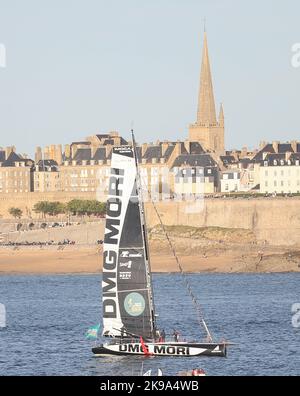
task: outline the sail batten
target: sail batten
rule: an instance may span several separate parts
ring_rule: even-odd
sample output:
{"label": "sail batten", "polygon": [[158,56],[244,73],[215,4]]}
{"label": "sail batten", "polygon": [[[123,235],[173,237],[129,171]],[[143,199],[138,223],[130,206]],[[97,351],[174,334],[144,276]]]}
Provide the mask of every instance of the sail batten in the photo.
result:
{"label": "sail batten", "polygon": [[102,285],[103,295],[103,336],[118,337],[128,334],[135,334],[149,339],[154,337],[155,326],[151,278],[146,236],[144,215],[140,208],[142,204],[138,188],[138,172],[135,155],[134,148],[125,146],[113,148],[111,166],[111,172],[109,184],[109,192],[104,243],[103,262],[103,281]]}

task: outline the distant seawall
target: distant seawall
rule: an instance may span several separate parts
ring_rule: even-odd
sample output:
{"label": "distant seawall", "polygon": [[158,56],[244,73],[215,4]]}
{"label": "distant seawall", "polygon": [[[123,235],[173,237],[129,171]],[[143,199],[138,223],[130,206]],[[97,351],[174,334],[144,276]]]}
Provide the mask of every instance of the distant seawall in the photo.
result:
{"label": "distant seawall", "polygon": [[[169,225],[183,225],[197,227],[213,227],[245,229],[253,231],[258,241],[266,241],[272,245],[284,245],[289,246],[296,245],[300,246],[300,198],[277,198],[274,199],[206,199],[201,211],[193,213],[193,207],[185,202],[160,203],[156,204],[164,224]],[[150,227],[159,224],[158,219],[152,204],[146,204],[148,223]]]}
{"label": "distant seawall", "polygon": [[[215,227],[245,229],[253,231],[258,241],[266,241],[272,245],[284,245],[289,246],[296,245],[300,246],[300,198],[280,198],[240,199],[206,199],[200,209],[186,202],[162,202],[155,204],[165,225],[184,225],[196,227]],[[35,203],[42,200],[67,202],[73,199],[95,199],[95,194],[89,193],[38,193],[16,194],[9,197],[4,194],[0,194],[0,214],[3,218],[8,216],[8,209],[13,206],[23,209],[24,216],[30,214],[34,216],[32,209]],[[151,228],[160,223],[151,203],[147,203],[146,208],[148,224]]]}

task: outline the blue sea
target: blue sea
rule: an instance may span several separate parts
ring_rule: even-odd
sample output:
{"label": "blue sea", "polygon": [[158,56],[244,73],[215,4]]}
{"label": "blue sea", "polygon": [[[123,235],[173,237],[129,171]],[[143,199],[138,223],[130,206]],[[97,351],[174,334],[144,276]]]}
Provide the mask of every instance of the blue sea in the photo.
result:
{"label": "blue sea", "polygon": [[[99,323],[101,316],[100,275],[32,276],[0,276],[0,303],[5,304],[7,313],[7,327],[0,330],[0,375],[59,375],[108,376],[139,375],[141,371],[162,369],[165,375],[175,375],[180,371],[196,368],[203,368],[209,376],[230,375],[300,375],[300,329],[292,327],[292,315],[291,308],[294,303],[300,303],[300,274],[256,274],[250,275],[194,274],[188,277],[201,303],[205,317],[210,329],[217,340],[224,338],[237,344],[229,349],[227,358],[214,358],[204,357],[186,358],[182,357],[162,358],[127,357],[94,358],[91,351],[94,343],[85,339],[85,333],[88,328]],[[202,330],[199,326],[192,303],[180,276],[175,274],[154,274],[153,278],[156,308],[160,327],[171,333],[176,328],[185,339],[201,339],[203,335]]]}

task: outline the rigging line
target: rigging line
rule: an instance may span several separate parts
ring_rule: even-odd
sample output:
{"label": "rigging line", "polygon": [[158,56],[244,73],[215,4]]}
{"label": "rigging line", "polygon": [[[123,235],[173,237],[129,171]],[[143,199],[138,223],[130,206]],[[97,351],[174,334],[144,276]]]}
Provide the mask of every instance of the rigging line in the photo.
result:
{"label": "rigging line", "polygon": [[[162,228],[168,242],[171,250],[182,275],[185,283],[188,289],[188,291],[196,309],[199,324],[202,325],[207,335],[208,340],[212,342],[213,340],[212,336],[205,321],[202,309],[200,304],[197,298],[194,294],[191,286],[184,271],[182,266],[176,253],[175,249],[171,240],[162,221],[161,217],[153,200],[151,197],[151,193],[147,185],[144,184],[148,193],[154,209],[160,222]],[[143,178],[140,176],[140,181],[144,182]]]}

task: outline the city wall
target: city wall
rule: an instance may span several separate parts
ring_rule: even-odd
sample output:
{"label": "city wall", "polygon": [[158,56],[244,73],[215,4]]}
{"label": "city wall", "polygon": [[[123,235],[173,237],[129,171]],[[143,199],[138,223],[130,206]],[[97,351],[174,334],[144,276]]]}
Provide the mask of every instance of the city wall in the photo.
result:
{"label": "city wall", "polygon": [[[162,202],[155,204],[161,216],[163,223],[167,225],[182,225],[198,227],[209,227],[236,228],[252,230],[259,241],[266,241],[272,245],[300,245],[300,198],[261,198],[257,199],[206,199],[202,205],[200,201],[198,204],[183,202]],[[73,199],[96,199],[93,193],[62,193],[39,193],[15,194],[12,196],[0,195],[0,215],[3,219],[8,216],[8,209],[13,206],[23,209],[24,215],[29,215],[36,216],[32,210],[35,203],[42,200],[67,202]],[[159,220],[151,203],[147,203],[146,208],[148,224],[151,227],[159,224]]]}
{"label": "city wall", "polygon": [[[266,241],[272,245],[300,245],[300,199],[296,198],[278,198],[274,199],[206,199],[202,208],[198,208],[184,202],[161,203],[157,206],[164,225],[182,225],[198,227],[209,227],[236,228],[252,230],[256,236],[258,241]],[[148,203],[147,207],[148,223],[151,226],[159,224],[155,211],[152,205]]]}

